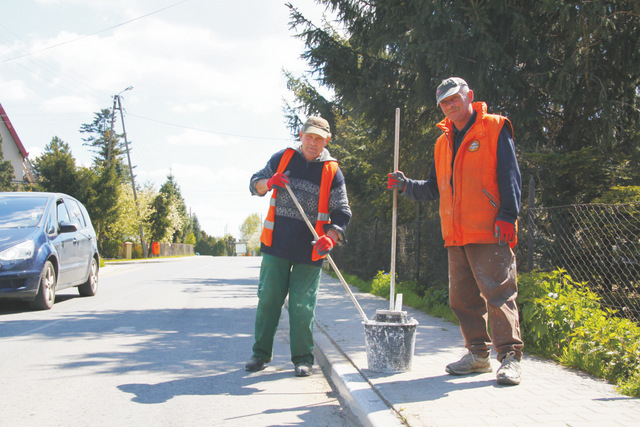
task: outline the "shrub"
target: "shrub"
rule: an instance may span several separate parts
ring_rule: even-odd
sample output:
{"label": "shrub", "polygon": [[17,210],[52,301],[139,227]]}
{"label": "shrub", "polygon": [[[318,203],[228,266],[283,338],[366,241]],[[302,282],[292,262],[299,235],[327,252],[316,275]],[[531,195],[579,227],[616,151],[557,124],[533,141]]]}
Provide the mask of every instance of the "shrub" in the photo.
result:
{"label": "shrub", "polygon": [[534,272],[520,275],[519,280],[520,294],[517,300],[521,311],[521,322],[524,340],[529,351],[552,358],[566,365],[574,367],[618,384],[619,391],[632,396],[640,396],[640,327],[627,319],[616,317],[613,311],[603,309],[599,303],[600,298],[588,288],[585,282],[575,282],[564,270],[560,269],[549,273]]}
{"label": "shrub", "polygon": [[521,322],[523,326],[523,338],[531,351],[557,360],[575,328],[583,325],[584,321],[590,317],[595,310],[600,310],[599,297],[588,289],[585,283],[575,283],[567,273],[561,269],[550,273],[533,273],[521,275],[519,279],[519,293],[518,302],[521,313]]}
{"label": "shrub", "polygon": [[640,328],[628,319],[615,317],[612,312],[605,312],[601,310],[595,313],[581,326],[575,330],[560,359],[562,363],[572,366],[619,384],[628,382],[640,368]]}
{"label": "shrub", "polygon": [[379,271],[373,279],[371,287],[371,293],[378,296],[384,297],[388,299],[390,295],[390,284],[391,286],[390,274],[383,271]]}

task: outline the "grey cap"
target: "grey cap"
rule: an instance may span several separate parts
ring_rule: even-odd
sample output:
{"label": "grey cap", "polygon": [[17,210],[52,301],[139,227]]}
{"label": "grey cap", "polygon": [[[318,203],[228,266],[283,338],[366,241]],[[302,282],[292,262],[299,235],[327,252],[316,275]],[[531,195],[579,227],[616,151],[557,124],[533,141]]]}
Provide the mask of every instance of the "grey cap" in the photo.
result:
{"label": "grey cap", "polygon": [[311,116],[306,121],[303,126],[302,133],[313,133],[319,135],[323,138],[327,138],[331,136],[330,127],[328,121],[323,118],[316,116]]}
{"label": "grey cap", "polygon": [[436,92],[436,96],[437,106],[444,99],[460,92],[461,88],[464,86],[468,87],[467,82],[461,78],[457,77],[453,77],[443,80],[438,87]]}

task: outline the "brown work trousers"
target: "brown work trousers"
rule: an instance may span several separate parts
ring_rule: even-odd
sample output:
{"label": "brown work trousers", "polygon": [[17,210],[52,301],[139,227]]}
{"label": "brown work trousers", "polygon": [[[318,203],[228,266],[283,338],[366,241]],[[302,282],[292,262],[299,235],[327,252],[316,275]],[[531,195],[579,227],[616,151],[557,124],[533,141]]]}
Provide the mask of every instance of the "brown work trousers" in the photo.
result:
{"label": "brown work trousers", "polygon": [[469,244],[464,246],[448,247],[449,267],[449,296],[451,308],[459,321],[462,333],[469,351],[480,356],[487,356],[490,352],[492,342],[500,362],[511,351],[519,361],[522,355],[523,342],[521,338],[518,310],[516,305],[517,289],[517,272],[515,255],[509,246],[500,246],[496,244]]}

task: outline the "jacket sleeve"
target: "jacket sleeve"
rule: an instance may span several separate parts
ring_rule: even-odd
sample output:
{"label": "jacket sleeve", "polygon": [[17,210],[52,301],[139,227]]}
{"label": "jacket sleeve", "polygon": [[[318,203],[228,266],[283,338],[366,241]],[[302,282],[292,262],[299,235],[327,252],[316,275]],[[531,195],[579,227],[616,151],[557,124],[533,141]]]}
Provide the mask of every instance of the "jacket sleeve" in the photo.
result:
{"label": "jacket sleeve", "polygon": [[400,194],[410,199],[420,201],[431,201],[439,199],[439,193],[435,163],[433,159],[428,180],[416,180],[407,178],[407,182],[404,191]]}
{"label": "jacket sleeve", "polygon": [[264,168],[254,173],[250,179],[250,184],[249,189],[251,194],[262,197],[267,193],[263,194],[259,194],[256,188],[256,182],[262,179],[267,179],[271,178],[276,171],[285,149],[274,154],[269,160]]}
{"label": "jacket sleeve", "polygon": [[350,221],[352,214],[349,205],[344,176],[340,168],[338,168],[331,187],[329,201],[329,210],[331,221],[331,223],[325,226],[325,233],[331,229],[335,230],[340,236],[340,241],[344,241],[345,237],[346,229]]}
{"label": "jacket sleeve", "polygon": [[514,142],[512,137],[507,129],[504,126],[498,137],[497,150],[497,174],[498,186],[500,193],[501,205],[496,219],[514,223],[518,217],[520,211],[521,195],[521,175],[517,161]]}

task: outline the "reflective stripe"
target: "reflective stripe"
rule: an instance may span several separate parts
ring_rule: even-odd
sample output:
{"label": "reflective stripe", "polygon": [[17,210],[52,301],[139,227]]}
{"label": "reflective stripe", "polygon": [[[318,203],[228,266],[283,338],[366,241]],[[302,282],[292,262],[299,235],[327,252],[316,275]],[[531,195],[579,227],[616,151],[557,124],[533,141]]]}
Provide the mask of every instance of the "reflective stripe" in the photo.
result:
{"label": "reflective stripe", "polygon": [[[338,169],[338,163],[335,161],[325,161],[323,167],[319,195],[317,220],[315,226],[315,230],[319,236],[325,235],[324,226],[330,223],[330,216],[328,207],[332,181]],[[260,241],[266,246],[271,246],[273,238],[275,224],[275,213],[277,194],[277,188],[273,188],[272,195],[269,202],[269,210],[265,221]],[[295,151],[292,149],[287,149],[283,155],[278,166],[277,173],[283,173]],[[316,261],[327,256],[320,256],[313,249],[311,255],[312,261]]]}
{"label": "reflective stripe", "polygon": [[[267,246],[271,246],[273,237],[275,217],[275,213],[277,194],[277,187],[272,189],[272,195],[270,199],[270,205],[264,227],[263,228],[260,241]],[[285,169],[289,162],[295,151],[292,149],[287,149],[282,157],[276,172],[279,173],[284,173]]]}
{"label": "reflective stripe", "polygon": [[[337,162],[333,161],[328,161],[324,163],[319,193],[318,210],[318,217],[315,225],[315,229],[318,236],[325,236],[324,225],[330,224],[329,205],[329,201],[332,182],[338,168]],[[312,249],[312,262],[327,257],[318,255],[316,251]]]}

